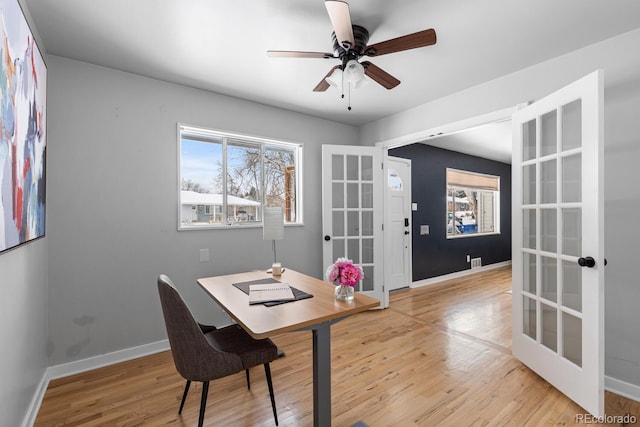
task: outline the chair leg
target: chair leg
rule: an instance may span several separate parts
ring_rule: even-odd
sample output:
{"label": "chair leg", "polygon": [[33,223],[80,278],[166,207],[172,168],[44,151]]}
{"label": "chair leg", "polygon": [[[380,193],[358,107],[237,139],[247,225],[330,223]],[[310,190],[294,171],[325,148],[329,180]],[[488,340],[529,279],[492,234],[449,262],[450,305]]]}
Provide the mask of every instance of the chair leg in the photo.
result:
{"label": "chair leg", "polygon": [[246,380],[248,389],[250,390],[250,376],[249,369],[247,369],[245,370],[246,374]]}
{"label": "chair leg", "polygon": [[198,427],[202,427],[203,423],[206,406],[208,391],[209,386],[209,382],[207,381],[208,382],[203,382],[203,387],[202,391],[201,404],[200,410]]}
{"label": "chair leg", "polygon": [[178,414],[181,414],[183,407],[185,403],[186,399],[191,383],[191,381],[187,379],[184,391]]}
{"label": "chair leg", "polygon": [[270,395],[271,403],[275,421],[276,426],[278,426],[278,421],[276,409],[274,393],[271,374],[270,367],[269,363],[265,363],[264,366]]}

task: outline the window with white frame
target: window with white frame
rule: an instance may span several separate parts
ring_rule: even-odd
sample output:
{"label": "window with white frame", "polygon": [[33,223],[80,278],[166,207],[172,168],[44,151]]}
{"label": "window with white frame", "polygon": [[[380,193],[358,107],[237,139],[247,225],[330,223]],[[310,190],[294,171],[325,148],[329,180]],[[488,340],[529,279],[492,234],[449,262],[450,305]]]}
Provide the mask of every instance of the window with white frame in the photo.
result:
{"label": "window with white frame", "polygon": [[301,168],[302,148],[300,144],[229,133],[179,124],[178,134],[179,144],[179,229],[205,228],[249,224],[258,224],[262,222],[263,206],[279,206],[283,208],[285,224],[302,223],[301,202]]}
{"label": "window with white frame", "polygon": [[447,168],[446,172],[447,188],[447,238],[467,237],[485,234],[496,234],[500,233],[499,221],[500,177]]}

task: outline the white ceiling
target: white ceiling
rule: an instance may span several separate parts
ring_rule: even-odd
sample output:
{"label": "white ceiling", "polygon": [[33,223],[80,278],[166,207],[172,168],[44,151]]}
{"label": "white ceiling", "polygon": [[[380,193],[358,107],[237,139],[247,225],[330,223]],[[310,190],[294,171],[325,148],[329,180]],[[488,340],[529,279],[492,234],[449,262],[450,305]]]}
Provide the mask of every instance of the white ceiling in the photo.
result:
{"label": "white ceiling", "polygon": [[403,82],[397,88],[388,90],[373,82],[351,94],[352,111],[347,111],[347,102],[333,87],[322,93],[312,92],[313,88],[338,61],[330,59],[268,58],[265,53],[268,49],[332,52],[331,24],[322,0],[42,0],[26,0],[47,53],[249,100],[353,125],[360,125],[413,107],[631,30],[640,27],[640,0],[397,0],[349,0],[352,23],[366,27],[370,33],[370,44],[433,27],[438,37],[437,45],[368,59]]}

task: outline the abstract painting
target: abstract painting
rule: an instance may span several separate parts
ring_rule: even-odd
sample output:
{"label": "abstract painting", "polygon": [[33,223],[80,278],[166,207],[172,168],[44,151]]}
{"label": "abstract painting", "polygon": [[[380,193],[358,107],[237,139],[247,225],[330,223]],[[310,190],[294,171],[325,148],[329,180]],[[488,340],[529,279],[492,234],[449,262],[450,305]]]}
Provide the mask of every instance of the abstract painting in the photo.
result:
{"label": "abstract painting", "polygon": [[0,0],[0,60],[1,64],[0,81],[0,252],[7,250],[24,243],[43,236],[45,232],[45,168],[46,146],[46,100],[47,70],[44,61],[17,0]]}

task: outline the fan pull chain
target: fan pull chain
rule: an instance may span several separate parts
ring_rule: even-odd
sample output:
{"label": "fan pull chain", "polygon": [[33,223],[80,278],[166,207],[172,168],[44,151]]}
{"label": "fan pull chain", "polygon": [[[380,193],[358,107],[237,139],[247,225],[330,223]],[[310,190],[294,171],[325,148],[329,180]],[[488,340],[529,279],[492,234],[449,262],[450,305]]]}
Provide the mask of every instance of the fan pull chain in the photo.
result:
{"label": "fan pull chain", "polygon": [[351,94],[352,84],[350,83],[347,85],[349,86],[348,95],[348,111],[352,111],[350,110],[352,109],[350,103]]}

